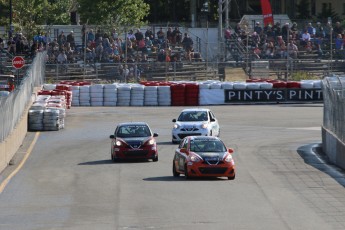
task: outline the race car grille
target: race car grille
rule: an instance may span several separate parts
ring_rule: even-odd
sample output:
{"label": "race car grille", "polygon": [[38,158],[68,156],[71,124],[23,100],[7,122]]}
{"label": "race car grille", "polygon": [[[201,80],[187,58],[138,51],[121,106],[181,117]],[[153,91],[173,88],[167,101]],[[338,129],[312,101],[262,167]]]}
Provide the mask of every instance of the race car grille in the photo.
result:
{"label": "race car grille", "polygon": [[178,134],[179,138],[182,139],[187,136],[201,136],[201,133],[189,133],[187,134]]}
{"label": "race car grille", "polygon": [[138,150],[136,151],[124,151],[123,154],[129,157],[143,157],[147,155],[148,153],[148,151],[146,150]]}
{"label": "race car grille", "polygon": [[141,141],[128,141],[127,144],[131,146],[133,148],[140,148],[141,144],[142,144]]}
{"label": "race car grille", "polygon": [[188,131],[186,132],[194,131],[198,131],[199,129],[195,127],[184,127],[186,128],[181,128],[181,131]]}
{"label": "race car grille", "polygon": [[199,170],[202,174],[224,174],[226,172],[227,168],[219,168],[221,167],[213,168],[200,167]]}

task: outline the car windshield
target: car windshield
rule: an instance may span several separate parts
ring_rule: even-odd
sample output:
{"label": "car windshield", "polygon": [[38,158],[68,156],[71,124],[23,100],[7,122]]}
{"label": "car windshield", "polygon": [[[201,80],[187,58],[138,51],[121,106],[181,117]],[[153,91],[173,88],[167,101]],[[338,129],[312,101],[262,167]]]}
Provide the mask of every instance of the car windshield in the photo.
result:
{"label": "car windshield", "polygon": [[116,136],[119,137],[125,138],[126,137],[146,137],[151,136],[151,132],[147,125],[124,125],[120,127],[117,130]]}
{"label": "car windshield", "polygon": [[178,121],[184,121],[188,122],[199,121],[207,121],[208,119],[207,112],[205,111],[185,111],[187,112],[182,112],[178,118]]}
{"label": "car windshield", "polygon": [[194,152],[224,152],[226,151],[226,147],[224,145],[220,140],[209,140],[195,139],[197,140],[192,140],[190,144],[190,150]]}

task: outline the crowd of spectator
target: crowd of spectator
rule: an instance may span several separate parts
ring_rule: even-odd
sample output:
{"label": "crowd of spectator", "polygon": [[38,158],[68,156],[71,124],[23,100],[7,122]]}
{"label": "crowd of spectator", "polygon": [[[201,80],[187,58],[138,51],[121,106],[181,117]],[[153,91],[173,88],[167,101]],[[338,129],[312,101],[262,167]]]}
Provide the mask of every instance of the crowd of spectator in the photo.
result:
{"label": "crowd of spectator", "polygon": [[[115,28],[110,32],[102,32],[99,28],[96,32],[92,29],[87,30],[84,26],[82,29],[82,42],[79,46],[75,44],[75,40],[73,36],[73,30],[69,35],[65,36],[63,31],[59,34],[57,38],[47,44],[48,55],[48,63],[73,63],[78,59],[85,60],[90,63],[99,62],[107,63],[112,62],[116,63],[147,62],[148,58],[151,53],[156,53],[156,60],[162,62],[179,61],[183,58],[190,60],[194,59],[197,54],[193,48],[193,41],[187,33],[182,34],[179,27],[168,27],[165,32],[161,26],[156,33],[153,33],[151,28],[147,28],[144,33],[140,29],[130,30],[120,36]],[[172,47],[181,46],[184,52],[181,57],[181,52],[172,52]]]}
{"label": "crowd of spectator", "polygon": [[251,57],[254,59],[292,58],[297,59],[302,51],[307,54],[315,54],[320,59],[331,53],[331,42],[334,44],[333,49],[334,58],[345,59],[345,53],[344,49],[345,43],[345,38],[344,29],[339,22],[336,22],[334,26],[329,22],[324,25],[318,21],[315,26],[310,22],[299,28],[296,22],[291,23],[293,24],[286,23],[282,26],[280,22],[277,22],[273,25],[261,26],[260,22],[256,22],[252,30],[249,33],[247,26],[238,23],[234,29],[234,34],[229,28],[225,30],[224,35],[230,51],[234,49],[229,45],[231,44],[230,40],[234,38],[244,47],[248,47],[252,54]]}

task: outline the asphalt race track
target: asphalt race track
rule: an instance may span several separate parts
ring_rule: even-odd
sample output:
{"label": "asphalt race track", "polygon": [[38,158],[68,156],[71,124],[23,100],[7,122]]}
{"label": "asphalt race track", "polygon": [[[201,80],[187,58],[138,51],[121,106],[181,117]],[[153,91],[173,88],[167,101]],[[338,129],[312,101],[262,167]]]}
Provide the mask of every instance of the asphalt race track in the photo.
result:
{"label": "asphalt race track", "polygon": [[[236,180],[230,181],[225,178],[187,180],[182,176],[175,179],[172,175],[172,159],[176,145],[171,143],[172,119],[177,117],[183,107],[74,107],[66,112],[65,129],[58,131],[41,132],[26,162],[8,183],[0,195],[0,230],[69,230],[182,229],[251,229],[256,230],[327,229],[345,229],[345,190],[341,182],[343,173],[331,174],[316,167],[315,161],[306,160],[302,152],[310,151],[311,147],[321,142],[321,128],[323,116],[323,104],[276,104],[274,105],[239,105],[209,106],[218,118],[221,128],[221,137],[228,146],[235,149],[234,157],[237,169]],[[158,132],[159,162],[138,161],[113,163],[110,159],[110,142],[109,135],[113,133],[116,124],[125,121],[144,121],[149,123],[154,132]],[[0,174],[1,183],[8,174]],[[28,139],[36,134],[29,133]],[[316,154],[314,159],[321,159]],[[317,165],[323,164],[321,160]]]}

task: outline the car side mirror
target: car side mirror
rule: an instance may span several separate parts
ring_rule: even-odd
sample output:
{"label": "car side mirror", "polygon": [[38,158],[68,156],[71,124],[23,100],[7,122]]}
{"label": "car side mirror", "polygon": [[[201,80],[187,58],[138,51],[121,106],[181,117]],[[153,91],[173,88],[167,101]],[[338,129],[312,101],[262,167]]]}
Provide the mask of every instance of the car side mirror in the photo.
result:
{"label": "car side mirror", "polygon": [[185,148],[181,148],[180,151],[182,153],[186,153],[187,155],[187,149]]}
{"label": "car side mirror", "polygon": [[110,139],[114,139],[116,137],[114,135],[110,135]]}
{"label": "car side mirror", "polygon": [[173,119],[172,122],[176,122],[176,119]]}
{"label": "car side mirror", "polygon": [[215,122],[216,120],[213,118],[210,119],[211,122]]}
{"label": "car side mirror", "polygon": [[231,155],[234,151],[232,148],[229,148],[228,151]]}
{"label": "car side mirror", "polygon": [[153,137],[158,137],[160,135],[157,133],[153,133]]}

